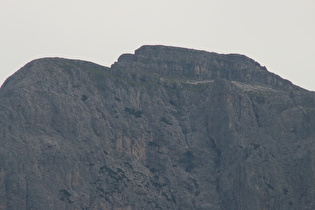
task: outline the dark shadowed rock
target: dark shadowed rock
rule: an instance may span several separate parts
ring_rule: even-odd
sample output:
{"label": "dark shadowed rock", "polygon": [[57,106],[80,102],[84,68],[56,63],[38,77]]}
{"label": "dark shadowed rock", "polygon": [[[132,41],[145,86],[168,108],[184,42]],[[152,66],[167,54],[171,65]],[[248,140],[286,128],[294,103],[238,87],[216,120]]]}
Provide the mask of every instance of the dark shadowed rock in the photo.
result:
{"label": "dark shadowed rock", "polygon": [[103,67],[89,62],[56,58],[33,60],[4,82],[0,92],[0,209],[195,209],[315,209],[315,93],[300,88],[272,73],[253,60],[242,55],[232,54],[226,55],[165,46],[143,46],[133,54],[123,54],[111,68]]}

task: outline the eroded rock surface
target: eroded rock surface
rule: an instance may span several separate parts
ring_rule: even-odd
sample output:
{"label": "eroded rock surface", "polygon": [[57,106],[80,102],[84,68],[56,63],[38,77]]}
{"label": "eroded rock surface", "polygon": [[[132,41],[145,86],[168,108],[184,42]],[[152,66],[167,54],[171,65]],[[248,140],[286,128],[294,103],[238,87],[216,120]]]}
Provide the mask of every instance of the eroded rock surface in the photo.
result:
{"label": "eroded rock surface", "polygon": [[109,68],[82,61],[53,58],[40,59],[30,62],[7,80],[0,91],[0,209],[195,209],[315,209],[315,93],[300,88],[272,73],[253,60],[242,55],[223,55],[201,51],[162,46],[143,46],[133,54],[123,55]]}

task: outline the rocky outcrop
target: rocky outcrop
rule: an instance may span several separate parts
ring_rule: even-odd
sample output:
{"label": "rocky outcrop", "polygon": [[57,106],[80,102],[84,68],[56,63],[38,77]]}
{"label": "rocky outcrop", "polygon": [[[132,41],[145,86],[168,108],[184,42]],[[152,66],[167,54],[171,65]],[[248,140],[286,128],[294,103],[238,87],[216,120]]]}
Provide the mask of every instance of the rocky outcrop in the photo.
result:
{"label": "rocky outcrop", "polygon": [[119,57],[118,61],[112,67],[116,72],[119,70],[130,73],[133,72],[145,74],[150,74],[154,73],[167,78],[173,77],[177,79],[192,79],[200,81],[205,80],[211,80],[221,78],[233,81],[237,81],[249,84],[260,84],[279,89],[287,89],[294,88],[291,82],[283,79],[278,76],[267,71],[267,69],[251,59],[243,55],[235,54],[219,55],[221,54],[178,48],[172,48],[164,46],[144,46],[136,50],[135,54],[125,54]]}
{"label": "rocky outcrop", "polygon": [[109,68],[82,61],[53,58],[40,59],[30,62],[7,80],[0,91],[0,209],[315,209],[315,184],[315,94],[298,87],[276,75],[269,72],[258,63],[242,55],[223,55],[201,51],[162,46],[143,46],[133,54],[123,55]]}

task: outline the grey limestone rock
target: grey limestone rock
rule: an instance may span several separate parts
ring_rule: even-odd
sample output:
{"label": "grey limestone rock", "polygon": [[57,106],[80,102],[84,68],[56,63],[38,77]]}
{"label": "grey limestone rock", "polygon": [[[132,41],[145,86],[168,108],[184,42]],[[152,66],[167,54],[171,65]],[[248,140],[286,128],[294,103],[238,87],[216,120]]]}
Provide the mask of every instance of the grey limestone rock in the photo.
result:
{"label": "grey limestone rock", "polygon": [[8,78],[0,90],[0,209],[197,209],[315,209],[315,93],[303,89],[280,77],[246,56],[234,54],[224,55],[188,49],[163,46],[143,46],[133,54],[122,55],[110,68],[88,62],[58,58],[46,58],[32,61]]}

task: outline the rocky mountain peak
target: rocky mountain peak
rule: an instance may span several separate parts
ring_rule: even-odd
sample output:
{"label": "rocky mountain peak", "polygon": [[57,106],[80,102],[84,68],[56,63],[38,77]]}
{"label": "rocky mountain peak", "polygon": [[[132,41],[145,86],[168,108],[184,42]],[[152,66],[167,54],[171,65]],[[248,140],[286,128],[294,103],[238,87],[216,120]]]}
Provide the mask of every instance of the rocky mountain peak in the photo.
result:
{"label": "rocky mountain peak", "polygon": [[120,209],[124,210],[143,209],[278,209],[282,210],[315,209],[315,94],[298,87],[270,72],[256,62],[242,55],[224,55],[188,49],[162,46],[143,46],[131,54],[122,55],[110,68],[84,61],[55,58],[38,59],[27,64],[8,79],[0,90],[0,209],[61,209],[69,210]]}
{"label": "rocky mountain peak", "polygon": [[148,73],[154,73],[164,77],[182,78],[183,79],[201,81],[208,80],[212,80],[220,78],[254,85],[261,85],[281,89],[293,88],[292,83],[272,73],[268,72],[266,68],[255,61],[243,55],[237,54],[220,54],[197,50],[165,46],[158,45],[156,46],[143,46],[136,50],[134,54],[123,54],[112,67],[113,71],[135,72],[147,74]]}

